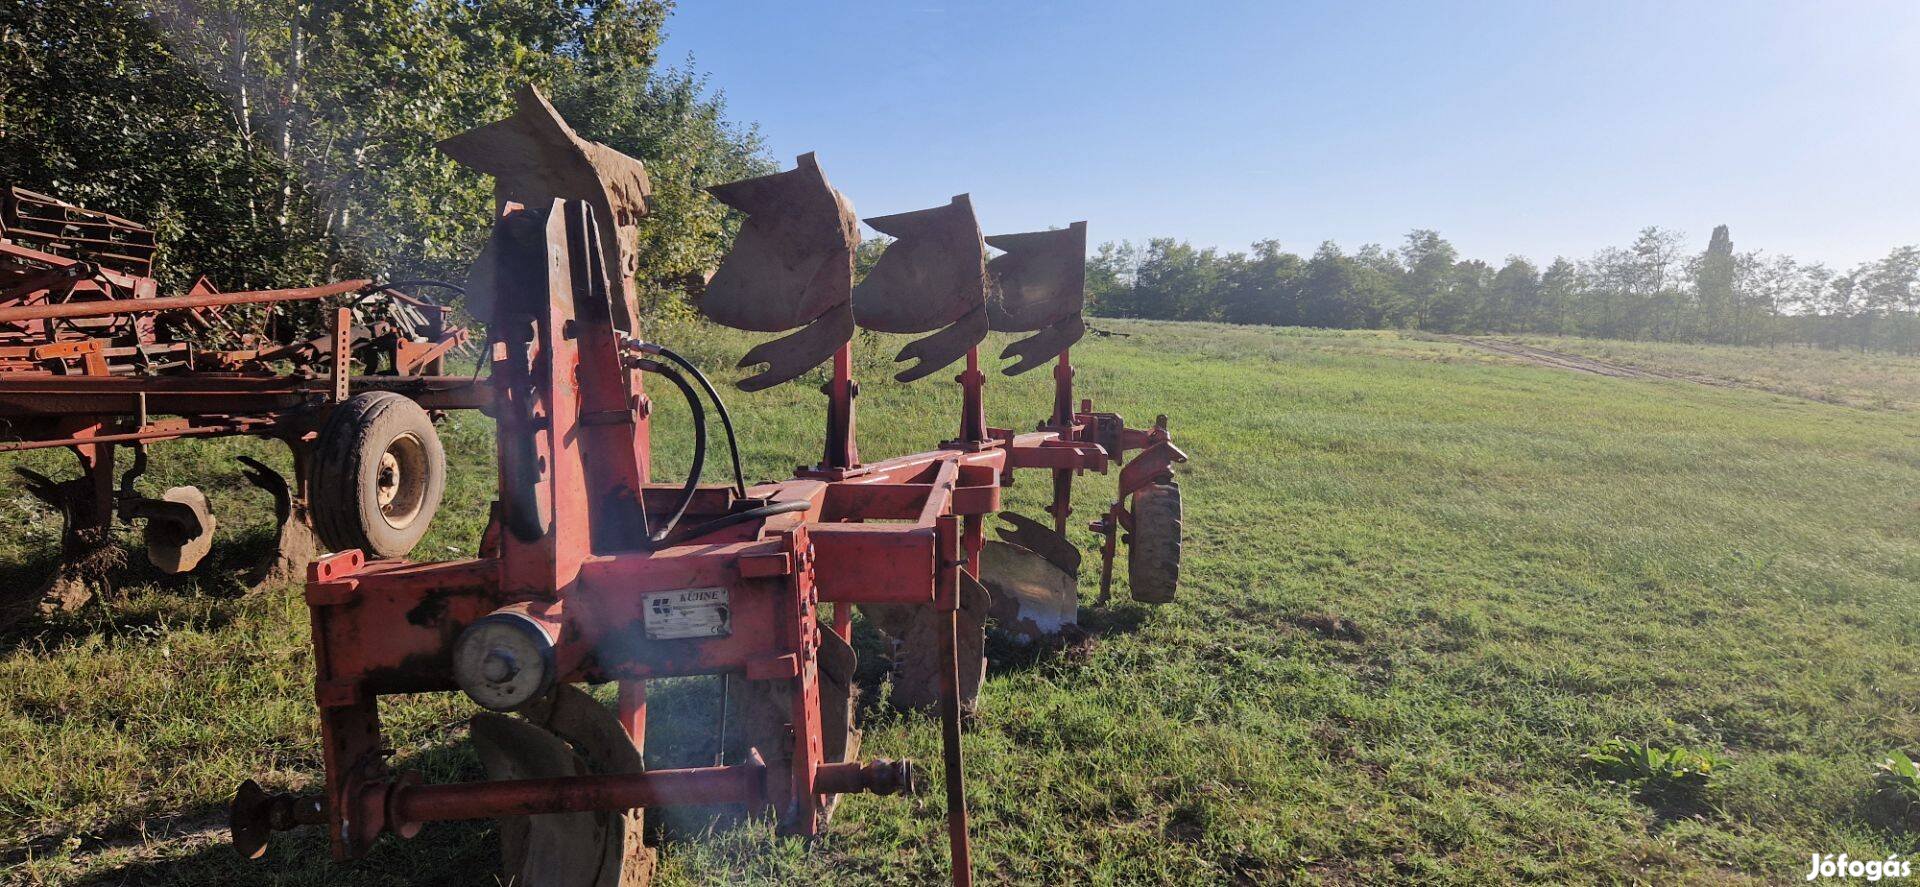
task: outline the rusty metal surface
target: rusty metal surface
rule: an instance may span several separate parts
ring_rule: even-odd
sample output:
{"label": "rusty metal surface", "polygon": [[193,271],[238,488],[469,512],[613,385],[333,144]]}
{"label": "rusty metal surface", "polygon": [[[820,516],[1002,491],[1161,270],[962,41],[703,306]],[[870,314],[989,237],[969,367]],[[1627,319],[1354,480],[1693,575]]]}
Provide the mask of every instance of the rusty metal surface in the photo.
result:
{"label": "rusty metal surface", "polygon": [[1083,319],[1086,222],[1074,222],[1065,229],[988,236],[985,243],[1004,252],[988,264],[990,293],[988,301],[990,328],[999,332],[1033,332],[1037,334],[1009,344],[1000,357],[1018,359],[1003,371],[1009,376],[1025,372],[1062,353],[1085,334]]}
{"label": "rusty metal surface", "polygon": [[1078,609],[1077,579],[1032,550],[1003,541],[990,541],[983,547],[980,580],[992,595],[990,613],[998,629],[1023,640],[1032,641],[1058,634],[1076,625]]}
{"label": "rusty metal surface", "polygon": [[895,359],[917,363],[895,375],[902,383],[919,379],[955,362],[986,337],[987,328],[985,247],[968,195],[961,194],[944,206],[865,219],[868,226],[895,238],[852,294],[855,320],[860,327],[880,332],[910,334],[939,331],[908,344]]}
{"label": "rusty metal surface", "polygon": [[47,253],[90,260],[117,271],[139,277],[150,276],[153,256],[157,248],[154,232],[145,226],[107,213],[86,209],[49,196],[15,186],[0,187],[0,238]]}
{"label": "rusty metal surface", "polygon": [[[581,775],[585,773],[638,773],[645,769],[640,755],[611,710],[572,684],[562,686],[524,714],[525,721],[482,713],[488,723],[474,725],[474,741],[491,779]],[[642,844],[643,811],[592,811],[501,818],[502,873],[519,878],[519,883],[608,887],[641,887],[650,881],[654,864],[653,853]]]}
{"label": "rusty metal surface", "polygon": [[54,304],[0,307],[0,323],[35,320],[88,318],[236,305],[318,300],[362,289],[371,284],[369,279],[353,279],[315,287],[126,300],[70,302]]}
{"label": "rusty metal surface", "polygon": [[204,493],[194,486],[175,486],[164,491],[157,502],[149,502],[141,509],[146,520],[143,529],[143,540],[149,561],[155,568],[168,575],[175,575],[191,571],[210,551],[216,523]]}
{"label": "rusty metal surface", "polygon": [[[577,136],[537,88],[527,84],[514,94],[516,110],[512,116],[441,141],[437,148],[457,162],[494,177],[497,207],[513,204],[539,208],[550,206],[557,199],[586,201],[601,229],[601,259],[616,281],[613,326],[624,331],[636,330],[634,276],[638,267],[639,224],[646,214],[651,185],[642,162],[608,147]],[[493,279],[491,263],[479,263],[466,291],[470,310],[476,317],[489,318],[500,282]]]}
{"label": "rusty metal surface", "polygon": [[[319,286],[223,293],[202,277],[184,295],[161,295],[151,272],[153,232],[135,223],[18,188],[0,189],[0,421],[7,428],[0,452],[59,447],[72,449],[92,474],[113,475],[116,445],[131,444],[137,454],[148,443],[178,438],[247,434],[297,441],[317,420],[315,392],[325,390],[324,372],[344,381],[348,358],[372,372],[384,365],[394,384],[417,392],[431,409],[478,405],[470,379],[421,381],[422,370],[437,374],[441,358],[466,341],[466,332],[448,323],[446,310],[430,300],[360,279]],[[164,572],[186,572],[206,556],[214,521],[203,500],[175,490],[162,499],[142,499],[109,483],[88,483],[83,511],[142,524],[149,559]],[[73,534],[43,602],[57,600],[56,609],[72,609],[91,596],[85,589],[104,580],[93,564],[113,560],[107,524]],[[269,321],[240,323],[230,309],[335,299],[352,318],[338,342],[324,336],[304,341]],[[311,555],[305,526],[304,489],[288,489],[281,519],[275,563],[254,575],[285,578]],[[27,610],[19,593],[0,600],[0,624],[9,623]]]}
{"label": "rusty metal surface", "polygon": [[1001,540],[1027,549],[1043,557],[1057,569],[1069,575],[1078,575],[1082,557],[1080,550],[1061,534],[1031,518],[1016,512],[1000,512],[999,517],[1008,525],[995,528]]}
{"label": "rusty metal surface", "polygon": [[829,184],[813,153],[800,155],[793,170],[715,186],[707,189],[718,201],[747,215],[736,240],[699,299],[699,309],[708,318],[735,329],[778,333],[804,326],[800,332],[757,345],[741,360],[741,367],[766,363],[768,368],[739,383],[744,390],[757,390],[787,381],[823,362],[851,338],[854,322],[851,306],[854,250],[858,244],[857,220],[850,202]]}

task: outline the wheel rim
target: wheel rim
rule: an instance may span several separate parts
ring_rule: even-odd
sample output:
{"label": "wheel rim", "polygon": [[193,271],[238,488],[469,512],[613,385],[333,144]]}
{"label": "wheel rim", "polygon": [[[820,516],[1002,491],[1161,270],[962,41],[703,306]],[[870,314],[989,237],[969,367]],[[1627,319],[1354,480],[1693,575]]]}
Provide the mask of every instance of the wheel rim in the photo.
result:
{"label": "wheel rim", "polygon": [[395,530],[405,529],[413,524],[420,515],[425,501],[428,475],[426,447],[418,436],[408,433],[395,438],[381,455],[376,469],[375,484],[376,504],[384,521]]}

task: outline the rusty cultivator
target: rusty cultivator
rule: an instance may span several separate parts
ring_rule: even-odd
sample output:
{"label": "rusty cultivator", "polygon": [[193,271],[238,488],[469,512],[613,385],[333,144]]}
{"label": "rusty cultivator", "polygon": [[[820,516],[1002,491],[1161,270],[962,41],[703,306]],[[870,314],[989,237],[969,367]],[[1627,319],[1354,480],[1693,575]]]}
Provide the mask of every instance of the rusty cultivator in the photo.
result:
{"label": "rusty cultivator", "polygon": [[[320,545],[397,557],[408,552],[426,529],[439,500],[445,463],[428,411],[477,406],[472,380],[440,376],[443,358],[468,338],[421,289],[449,288],[434,282],[379,284],[359,279],[300,289],[221,293],[203,278],[184,295],[160,296],[151,272],[154,234],[138,224],[18,188],[0,188],[0,452],[66,447],[78,457],[81,476],[60,482],[21,467],[29,492],[60,511],[64,519],[62,562],[45,589],[0,600],[0,626],[34,613],[76,608],[92,596],[111,557],[114,519],[141,524],[147,557],[163,573],[193,570],[209,550],[215,522],[205,494],[188,485],[149,495],[138,490],[150,443],[185,437],[248,435],[283,439],[294,452],[292,483],[265,464],[243,457],[245,477],[274,497],[279,527],[274,552],[247,577],[252,584],[297,578]],[[248,307],[324,300],[333,307],[331,329],[315,335],[281,334],[237,314]],[[132,449],[131,466],[116,474],[116,449]]]}
{"label": "rusty cultivator", "polygon": [[[1132,594],[1146,601],[1170,600],[1177,577],[1181,512],[1170,466],[1183,459],[1162,422],[1140,431],[1074,400],[1067,349],[1082,333],[1084,226],[982,239],[965,196],[940,207],[868,220],[898,238],[859,287],[852,282],[857,219],[810,154],[794,170],[711,188],[712,196],[746,215],[742,230],[699,305],[709,318],[738,329],[792,333],[752,348],[742,365],[766,365],[740,385],[750,391],[789,381],[830,360],[825,446],[819,463],[775,483],[697,484],[707,448],[706,400],[730,427],[722,400],[695,367],[639,328],[629,273],[649,186],[641,163],[575,135],[536,91],[522,90],[516,115],[443,142],[446,153],[496,178],[501,213],[468,281],[468,299],[487,329],[489,413],[498,421],[498,496],[479,558],[426,564],[343,551],[313,562],[308,585],[325,773],[320,795],[271,795],[249,780],[232,801],[232,835],[239,851],[258,856],[274,830],[322,824],[336,860],[359,858],[386,832],[410,838],[429,821],[498,818],[506,884],[635,885],[649,881],[654,855],[640,843],[643,811],[685,805],[727,805],[772,817],[789,834],[819,834],[841,795],[916,791],[919,771],[911,762],[860,758],[851,613],[855,606],[899,648],[892,700],[938,711],[944,734],[944,776],[955,884],[971,880],[961,761],[961,718],[985,676],[984,637],[990,625],[1032,639],[1075,622],[1078,552],[1064,539],[1073,476],[1121,462],[1119,498],[1093,527],[1103,535],[1103,595],[1119,539],[1131,536]],[[900,352],[912,380],[961,361],[956,434],[929,452],[868,462],[857,451],[850,339],[856,327],[921,336]],[[470,731],[488,780],[437,785],[390,767],[378,715],[381,695],[460,690],[481,706]],[[745,752],[709,767],[647,770],[643,765],[650,679],[720,674],[742,713],[729,727]],[[1033,433],[986,427],[978,347],[990,330],[1027,334],[1006,349],[1014,373],[1054,361],[1054,409]],[[655,483],[650,475],[649,375],[690,404],[696,443],[692,473],[683,482]],[[1010,515],[994,541],[984,532],[1016,470],[1051,472],[1051,525]],[[609,706],[578,685],[613,685]]]}

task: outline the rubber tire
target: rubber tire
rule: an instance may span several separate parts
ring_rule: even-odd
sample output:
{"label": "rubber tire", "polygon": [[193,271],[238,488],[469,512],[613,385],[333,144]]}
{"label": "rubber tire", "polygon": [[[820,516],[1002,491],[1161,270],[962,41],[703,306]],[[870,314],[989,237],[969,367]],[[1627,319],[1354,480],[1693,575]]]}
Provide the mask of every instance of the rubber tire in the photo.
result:
{"label": "rubber tire", "polygon": [[[374,391],[358,394],[334,409],[321,429],[313,456],[310,493],[312,524],[322,543],[331,551],[359,549],[369,558],[397,558],[408,554],[425,534],[441,500],[445,488],[446,457],[429,415],[409,398],[394,392]],[[425,484],[418,513],[404,528],[396,528],[386,520],[378,505],[376,487],[380,459],[394,441],[410,433],[420,442],[425,464]]]}
{"label": "rubber tire", "polygon": [[1130,593],[1134,600],[1145,603],[1164,604],[1175,600],[1179,580],[1183,529],[1183,517],[1180,489],[1176,483],[1150,485],[1137,491],[1133,497],[1133,526],[1130,536],[1128,560]]}

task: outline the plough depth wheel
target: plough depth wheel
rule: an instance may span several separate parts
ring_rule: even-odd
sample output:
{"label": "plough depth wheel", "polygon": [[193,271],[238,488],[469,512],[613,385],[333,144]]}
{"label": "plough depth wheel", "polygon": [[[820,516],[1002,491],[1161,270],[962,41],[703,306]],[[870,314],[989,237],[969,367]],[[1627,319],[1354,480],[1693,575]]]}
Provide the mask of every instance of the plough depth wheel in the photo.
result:
{"label": "plough depth wheel", "polygon": [[1149,484],[1133,495],[1133,521],[1128,558],[1130,593],[1134,600],[1146,603],[1167,603],[1174,600],[1179,580],[1182,546],[1183,518],[1180,489],[1176,483]]}
{"label": "plough depth wheel", "polygon": [[426,532],[444,491],[446,466],[444,450],[427,413],[408,398],[394,392],[374,391],[360,394],[335,408],[320,432],[313,465],[312,511],[316,533],[331,551],[359,549],[371,559],[405,556]]}

